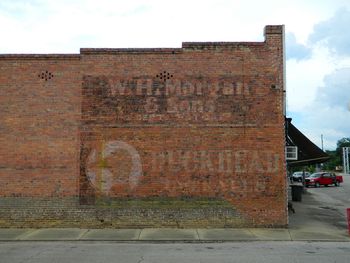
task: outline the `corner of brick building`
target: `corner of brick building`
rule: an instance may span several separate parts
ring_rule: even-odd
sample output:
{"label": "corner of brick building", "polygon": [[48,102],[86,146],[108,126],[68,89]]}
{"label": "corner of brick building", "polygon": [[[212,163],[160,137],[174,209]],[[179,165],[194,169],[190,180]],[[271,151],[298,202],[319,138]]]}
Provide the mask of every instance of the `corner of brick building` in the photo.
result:
{"label": "corner of brick building", "polygon": [[[0,222],[5,226],[33,226],[146,227],[229,227],[258,226],[278,227],[287,225],[284,147],[284,119],[283,26],[266,26],[264,43],[224,42],[183,43],[183,47],[175,49],[82,49],[80,55],[69,57],[12,56],[0,56],[0,65],[4,73],[0,78],[2,105],[5,121],[1,133],[4,147],[0,151],[1,156],[0,181],[6,188],[1,191]],[[40,77],[51,72],[54,76],[51,82]]]}

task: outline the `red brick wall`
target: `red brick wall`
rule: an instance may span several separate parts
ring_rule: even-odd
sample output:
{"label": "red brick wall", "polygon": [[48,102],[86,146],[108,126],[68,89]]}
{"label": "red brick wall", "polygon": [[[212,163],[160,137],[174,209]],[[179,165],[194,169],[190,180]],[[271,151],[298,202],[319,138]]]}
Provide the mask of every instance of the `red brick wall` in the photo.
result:
{"label": "red brick wall", "polygon": [[[287,225],[284,147],[283,84],[283,27],[270,26],[265,29],[266,42],[257,43],[184,43],[180,49],[82,49],[80,56],[0,57],[1,112],[5,111],[0,132],[4,146],[1,150],[0,182],[7,187],[0,190],[0,195],[21,207],[26,198],[46,198],[53,208],[58,205],[60,213],[54,213],[40,200],[43,216],[28,221],[52,225],[79,225],[100,226],[106,223],[116,227],[159,226],[201,227],[250,226],[282,226]],[[47,71],[53,73],[53,78],[47,80],[40,78]],[[2,215],[4,224],[11,225],[11,221]],[[4,214],[8,206],[0,208]],[[30,218],[29,212],[23,216]]]}
{"label": "red brick wall", "polygon": [[0,177],[0,195],[5,197],[12,196],[41,196],[39,197],[76,195],[77,172],[79,168],[77,154],[79,150],[78,143],[78,128],[80,116],[81,100],[80,93],[81,80],[79,72],[80,59],[77,55],[72,56],[19,55],[15,56],[0,56],[0,104],[1,120]]}

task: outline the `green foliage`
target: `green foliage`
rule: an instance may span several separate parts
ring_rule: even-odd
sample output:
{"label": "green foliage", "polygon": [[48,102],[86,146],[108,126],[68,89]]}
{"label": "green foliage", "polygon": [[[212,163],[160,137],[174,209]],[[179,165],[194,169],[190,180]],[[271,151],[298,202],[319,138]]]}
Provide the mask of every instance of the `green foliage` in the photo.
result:
{"label": "green foliage", "polygon": [[323,170],[331,171],[335,170],[335,167],[341,165],[341,159],[338,155],[337,157],[336,151],[326,151],[326,153],[330,156],[330,160],[323,164]]}
{"label": "green foliage", "polygon": [[311,165],[307,167],[306,170],[307,171],[311,173],[311,174],[315,172],[316,169],[314,165]]}
{"label": "green foliage", "polygon": [[326,153],[330,156],[330,160],[326,163],[324,165],[323,169],[326,170],[335,170],[336,165],[337,166],[341,166],[342,164],[342,148],[345,147],[350,147],[350,140],[349,136],[348,138],[343,138],[337,141],[337,147],[335,151],[326,151]]}
{"label": "green foliage", "polygon": [[339,140],[338,139],[337,145],[336,152],[339,157],[343,156],[342,155],[342,148],[345,147],[350,147],[350,138],[343,138]]}

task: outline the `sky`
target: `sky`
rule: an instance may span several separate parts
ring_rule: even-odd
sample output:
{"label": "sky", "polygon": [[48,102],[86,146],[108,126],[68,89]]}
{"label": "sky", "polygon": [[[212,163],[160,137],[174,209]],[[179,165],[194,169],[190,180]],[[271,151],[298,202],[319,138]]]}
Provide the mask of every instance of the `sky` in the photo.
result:
{"label": "sky", "polygon": [[323,135],[323,145],[325,150],[332,150],[336,148],[336,144],[339,139],[350,136],[350,0],[344,0],[180,0],[175,1],[157,0],[0,0],[0,54],[17,53],[78,53],[81,48],[181,47],[181,42],[208,41],[264,41],[263,31],[264,25],[285,25],[286,48],[287,114],[293,119],[293,123],[311,140],[321,148],[321,135]]}

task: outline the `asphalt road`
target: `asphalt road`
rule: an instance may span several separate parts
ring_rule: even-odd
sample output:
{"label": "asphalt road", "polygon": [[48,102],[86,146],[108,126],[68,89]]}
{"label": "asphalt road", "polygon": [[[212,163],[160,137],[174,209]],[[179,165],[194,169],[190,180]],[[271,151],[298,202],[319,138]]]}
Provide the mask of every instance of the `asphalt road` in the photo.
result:
{"label": "asphalt road", "polygon": [[340,187],[330,186],[326,187],[322,186],[318,188],[309,187],[307,190],[318,203],[318,207],[326,212],[333,213],[337,213],[343,216],[344,221],[339,223],[342,227],[346,226],[346,209],[350,207],[350,176],[343,176],[344,183],[341,184]]}
{"label": "asphalt road", "polygon": [[14,242],[0,243],[0,263],[20,263],[25,262],[42,263],[46,262],[55,263],[64,263],[79,262],[90,263],[106,262],[141,263],[160,262],[177,263],[236,262],[282,263],[296,262],[321,263],[325,262],[348,263],[350,256],[350,242],[246,242],[224,243],[203,243],[199,244],[187,243],[165,243],[161,244],[94,242]]}
{"label": "asphalt road", "polygon": [[345,207],[349,207],[350,209],[350,177],[348,174],[347,176],[343,176],[343,178],[344,182],[340,185],[340,187],[331,186],[325,187],[326,186],[322,186],[319,188],[309,187],[308,190],[313,194],[321,201],[327,203],[331,205],[334,205],[335,208],[341,209]]}

